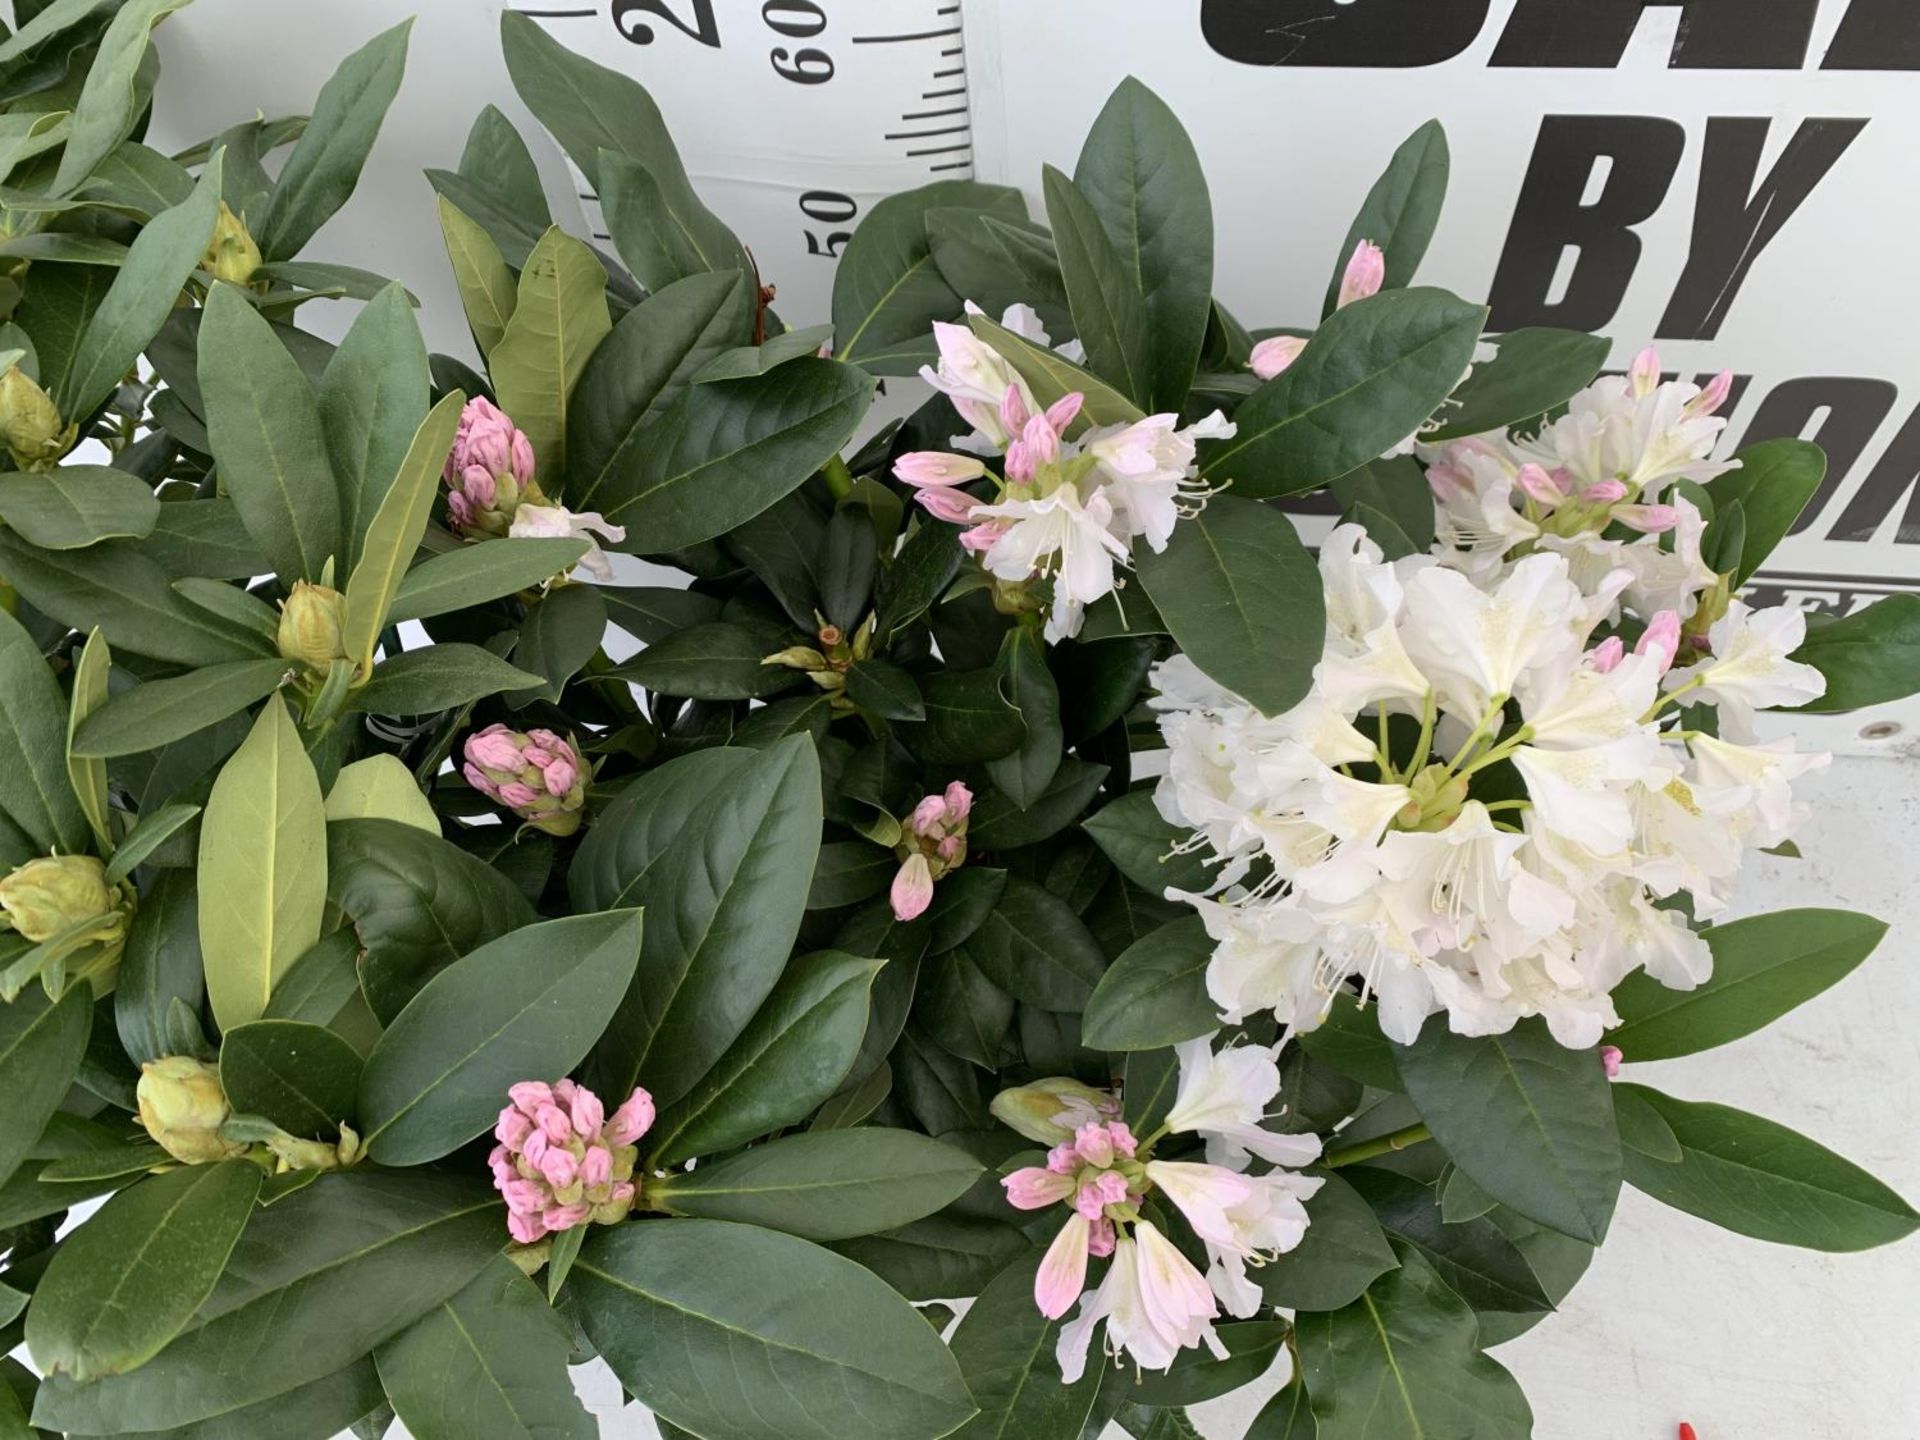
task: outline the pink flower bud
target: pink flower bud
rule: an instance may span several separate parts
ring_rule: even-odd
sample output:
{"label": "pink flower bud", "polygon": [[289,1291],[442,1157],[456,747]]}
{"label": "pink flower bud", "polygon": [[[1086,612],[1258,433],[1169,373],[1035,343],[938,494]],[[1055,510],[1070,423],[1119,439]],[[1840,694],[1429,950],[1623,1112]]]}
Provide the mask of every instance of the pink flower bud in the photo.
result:
{"label": "pink flower bud", "polygon": [[1026,424],[1030,413],[1020,386],[1010,384],[1003,393],[998,408],[999,419],[1007,435],[1018,434]]}
{"label": "pink flower bud", "polygon": [[509,771],[517,771],[521,765],[521,746],[514,734],[504,724],[495,724],[468,737],[464,749],[467,760],[475,765]]}
{"label": "pink flower bud", "polygon": [[529,439],[524,433],[516,429],[512,433],[509,456],[511,472],[523,486],[533,479],[535,461]]}
{"label": "pink flower bud", "polygon": [[1056,464],[1061,455],[1059,437],[1045,415],[1032,417],[1022,432],[1022,439],[1036,469]]}
{"label": "pink flower bud", "polygon": [[511,1211],[521,1214],[539,1214],[546,1204],[547,1192],[544,1186],[538,1181],[514,1178],[498,1186]]}
{"label": "pink flower bud", "polygon": [[509,1087],[509,1095],[514,1104],[530,1119],[536,1116],[540,1107],[553,1104],[554,1096],[552,1088],[543,1082],[533,1081],[524,1081]]}
{"label": "pink flower bud", "polygon": [[604,1120],[604,1111],[601,1101],[592,1091],[577,1086],[572,1088],[572,1094],[566,1097],[569,1107],[569,1115],[574,1132],[584,1138],[592,1138],[600,1133]]}
{"label": "pink flower bud", "polygon": [[1297,360],[1308,344],[1307,337],[1281,335],[1269,337],[1258,342],[1251,351],[1248,365],[1260,380],[1271,380],[1287,370]]}
{"label": "pink flower bud", "polygon": [[474,464],[466,467],[461,473],[458,494],[463,501],[474,510],[484,510],[492,508],[498,497],[498,486],[493,474],[482,465]]}
{"label": "pink flower bud", "polygon": [[1116,1247],[1116,1227],[1111,1220],[1103,1217],[1091,1222],[1090,1227],[1088,1247],[1090,1255],[1097,1258],[1105,1258],[1112,1255]]}
{"label": "pink flower bud", "polygon": [[1362,240],[1350,258],[1344,273],[1337,303],[1338,309],[1377,294],[1385,284],[1386,272],[1384,252],[1370,241]]}
{"label": "pink flower bud", "polygon": [[1070,1176],[1039,1167],[1024,1167],[1004,1177],[1001,1181],[1009,1203],[1020,1210],[1036,1210],[1063,1201],[1073,1194],[1074,1184]]}
{"label": "pink flower bud", "polygon": [[935,848],[936,852],[941,859],[950,863],[958,861],[964,852],[964,842],[959,835],[947,835],[938,841]]}
{"label": "pink flower bud", "polygon": [[1058,1174],[1070,1175],[1076,1171],[1081,1163],[1081,1158],[1073,1143],[1067,1142],[1050,1147],[1046,1162],[1046,1169]]}
{"label": "pink flower bud", "polygon": [[508,1227],[511,1238],[519,1244],[534,1244],[544,1237],[548,1232],[539,1215],[510,1210],[508,1218]]}
{"label": "pink flower bud", "polygon": [[559,1231],[572,1228],[588,1220],[592,1213],[592,1207],[583,1201],[568,1205],[550,1207],[541,1215],[541,1221],[549,1231]]}
{"label": "pink flower bud", "polygon": [[928,862],[924,854],[914,853],[902,864],[892,883],[890,891],[890,903],[896,918],[902,921],[911,921],[925,912],[933,899],[934,883]]}
{"label": "pink flower bud", "polygon": [[1688,404],[1687,409],[1695,416],[1712,416],[1720,410],[1730,396],[1733,383],[1732,371],[1722,371]]}
{"label": "pink flower bud", "polygon": [[1612,505],[1624,499],[1628,493],[1627,485],[1618,480],[1607,480],[1590,485],[1580,492],[1579,499],[1583,504],[1598,505]]}
{"label": "pink flower bud", "polygon": [[1125,1178],[1113,1171],[1103,1171],[1080,1186],[1074,1197],[1074,1207],[1077,1213],[1091,1221],[1102,1217],[1105,1206],[1124,1202],[1129,1194]]}
{"label": "pink flower bud", "polygon": [[1619,1074],[1624,1055],[1618,1046],[1604,1045],[1600,1049],[1600,1055],[1604,1071],[1609,1080],[1616,1078]]}
{"label": "pink flower bud", "polygon": [[958,485],[980,478],[986,473],[984,464],[977,458],[944,452],[924,451],[901,455],[894,463],[894,475],[906,484],[917,487]]}
{"label": "pink flower bud", "polygon": [[1079,415],[1083,406],[1085,397],[1082,392],[1069,392],[1049,406],[1045,412],[1045,418],[1050,428],[1058,435],[1063,435]]}
{"label": "pink flower bud", "polygon": [[612,1174],[612,1155],[603,1143],[590,1146],[581,1162],[579,1174],[582,1183],[590,1189],[597,1189],[610,1183]]}
{"label": "pink flower bud", "polygon": [[1079,1127],[1075,1134],[1075,1148],[1086,1163],[1103,1169],[1111,1163],[1115,1153],[1104,1123],[1091,1123]]}
{"label": "pink flower bud", "polygon": [[949,783],[944,792],[944,806],[949,823],[956,823],[968,818],[973,800],[972,794],[968,786],[960,781],[954,781]]}
{"label": "pink flower bud", "polygon": [[1682,627],[1681,617],[1676,610],[1662,610],[1652,618],[1635,648],[1636,655],[1649,655],[1655,659],[1660,673],[1664,675],[1671,667],[1679,649]]}
{"label": "pink flower bud", "polygon": [[1559,505],[1566,497],[1565,493],[1544,468],[1536,464],[1529,463],[1521,467],[1515,481],[1526,494],[1537,502],[1550,508]]}
{"label": "pink flower bud", "polygon": [[621,1146],[633,1144],[649,1130],[655,1118],[655,1108],[649,1092],[642,1088],[636,1088],[628,1098],[607,1121],[603,1131],[604,1138],[612,1145]]}
{"label": "pink flower bud", "polygon": [[461,771],[470,785],[517,813],[528,825],[554,835],[568,835],[579,828],[585,796],[586,765],[573,743],[554,732],[544,729],[522,734],[497,724],[467,737],[464,748],[465,761]]}
{"label": "pink flower bud", "polygon": [[1681,517],[1680,511],[1674,506],[1662,504],[1616,506],[1612,517],[1632,529],[1648,534],[1661,534],[1673,529],[1679,524]]}
{"label": "pink flower bud", "polygon": [[571,756],[561,756],[555,758],[542,769],[543,783],[550,796],[564,796],[571,790],[578,778],[578,769]]}
{"label": "pink flower bud", "polygon": [[1589,668],[1600,674],[1608,674],[1618,667],[1625,655],[1624,641],[1618,636],[1608,638],[1589,652],[1586,658]]}
{"label": "pink flower bud", "polygon": [[1005,533],[1006,527],[998,521],[989,521],[973,527],[961,533],[958,538],[962,547],[973,553],[982,553],[990,549]]}
{"label": "pink flower bud", "polygon": [[494,1132],[497,1139],[507,1148],[516,1149],[523,1145],[532,1128],[532,1121],[516,1107],[510,1105],[501,1111]]}
{"label": "pink flower bud", "polygon": [[1134,1157],[1137,1149],[1137,1140],[1126,1123],[1114,1119],[1108,1123],[1108,1133],[1115,1150],[1122,1156],[1130,1159]]}
{"label": "pink flower bud", "polygon": [[572,1137],[571,1122],[565,1110],[553,1104],[539,1106],[534,1120],[551,1144],[563,1144]]}
{"label": "pink flower bud", "polygon": [[908,827],[914,832],[921,835],[933,835],[944,823],[947,811],[944,797],[937,795],[929,795],[922,798],[916,805],[909,818]]}
{"label": "pink flower bud", "polygon": [[510,808],[521,810],[531,806],[539,799],[539,792],[525,784],[515,781],[499,787],[496,798],[502,803]]}
{"label": "pink flower bud", "polygon": [[935,518],[949,523],[964,524],[969,522],[976,503],[972,498],[962,491],[943,488],[927,488],[916,491],[915,499]]}
{"label": "pink flower bud", "polygon": [[548,1139],[544,1132],[536,1128],[531,1131],[521,1148],[522,1157],[530,1164],[537,1167],[549,1147]]}
{"label": "pink flower bud", "polygon": [[1036,1274],[1034,1295],[1037,1307],[1049,1319],[1058,1319],[1079,1299],[1084,1281],[1089,1251],[1090,1225],[1086,1217],[1076,1214],[1070,1217],[1050,1246]]}
{"label": "pink flower bud", "polygon": [[1649,346],[1636,356],[1629,370],[1630,385],[1634,394],[1642,397],[1652,394],[1661,382],[1661,365],[1659,353],[1655,347]]}

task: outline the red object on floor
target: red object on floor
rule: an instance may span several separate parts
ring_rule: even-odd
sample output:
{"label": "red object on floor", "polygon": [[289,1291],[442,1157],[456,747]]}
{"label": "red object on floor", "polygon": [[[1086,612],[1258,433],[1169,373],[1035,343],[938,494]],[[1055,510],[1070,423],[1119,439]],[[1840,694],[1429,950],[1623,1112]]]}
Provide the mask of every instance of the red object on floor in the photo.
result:
{"label": "red object on floor", "polygon": [[1679,1424],[1678,1440],[1698,1440],[1697,1434],[1694,1428],[1690,1423],[1683,1422]]}

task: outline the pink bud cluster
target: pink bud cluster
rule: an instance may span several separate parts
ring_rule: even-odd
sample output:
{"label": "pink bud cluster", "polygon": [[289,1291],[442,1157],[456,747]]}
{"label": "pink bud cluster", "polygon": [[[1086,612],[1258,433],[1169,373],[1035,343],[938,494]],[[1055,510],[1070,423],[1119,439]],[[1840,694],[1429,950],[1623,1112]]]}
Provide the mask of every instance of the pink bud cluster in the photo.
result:
{"label": "pink bud cluster", "polygon": [[896,917],[904,922],[919,917],[930,905],[936,881],[965,862],[967,828],[973,798],[970,789],[960,781],[951,782],[943,793],[924,796],[904,822],[896,853],[902,864],[891,886],[890,901]]}
{"label": "pink bud cluster", "polygon": [[[1379,246],[1363,239],[1352,254],[1343,273],[1336,308],[1341,308],[1378,294],[1385,282],[1386,268],[1384,252]],[[1260,380],[1269,380],[1282,373],[1297,360],[1308,344],[1308,337],[1281,335],[1262,340],[1254,346],[1248,364]]]}
{"label": "pink bud cluster", "polygon": [[558,837],[573,833],[580,826],[588,768],[573,743],[549,730],[515,731],[498,722],[467,737],[463,773],[469,784],[522,818],[529,825]]}
{"label": "pink bud cluster", "polygon": [[[1085,1123],[1076,1130],[1072,1141],[1052,1147],[1045,1165],[1024,1167],[1002,1178],[1009,1203],[1021,1210],[1039,1210],[1056,1203],[1068,1204],[1075,1216],[1055,1239],[1035,1278],[1035,1301],[1048,1318],[1059,1318],[1079,1299],[1089,1258],[1113,1255],[1117,1238],[1115,1218],[1130,1219],[1147,1186],[1142,1168],[1132,1164],[1138,1144],[1125,1122]],[[1118,1216],[1110,1212],[1110,1207],[1125,1207]]]}
{"label": "pink bud cluster", "polygon": [[[1682,636],[1682,620],[1677,610],[1663,610],[1654,615],[1634,648],[1634,655],[1652,657],[1658,674],[1664,675],[1671,669],[1680,647]],[[1626,655],[1624,640],[1618,636],[1612,636],[1587,653],[1587,663],[1592,670],[1606,675],[1619,667]]]}
{"label": "pink bud cluster", "polygon": [[[1005,500],[1031,499],[1043,474],[1060,463],[1064,437],[1082,409],[1084,395],[1070,392],[1039,413],[1031,412],[1021,386],[1009,385],[1000,398],[996,418],[1009,437],[1004,456]],[[895,461],[895,476],[916,490],[916,500],[937,519],[970,527],[959,536],[962,545],[975,553],[984,553],[1011,528],[1008,521],[999,517],[976,523],[976,513],[992,502],[977,501],[960,487],[986,476],[986,466],[977,458],[946,452],[927,451],[904,454]]]}
{"label": "pink bud cluster", "polygon": [[464,406],[442,475],[449,487],[448,512],[455,527],[470,534],[505,536],[521,503],[545,503],[545,497],[534,482],[535,458],[528,437],[497,407],[483,397],[476,397]]}
{"label": "pink bud cluster", "polygon": [[514,1240],[525,1245],[585,1223],[614,1223],[628,1215],[637,1194],[632,1177],[637,1156],[636,1143],[652,1125],[656,1111],[648,1091],[637,1088],[610,1117],[595,1093],[566,1078],[554,1082],[524,1081],[509,1087],[510,1104],[501,1110],[494,1132],[498,1143],[489,1156],[495,1187],[508,1203],[508,1228]]}

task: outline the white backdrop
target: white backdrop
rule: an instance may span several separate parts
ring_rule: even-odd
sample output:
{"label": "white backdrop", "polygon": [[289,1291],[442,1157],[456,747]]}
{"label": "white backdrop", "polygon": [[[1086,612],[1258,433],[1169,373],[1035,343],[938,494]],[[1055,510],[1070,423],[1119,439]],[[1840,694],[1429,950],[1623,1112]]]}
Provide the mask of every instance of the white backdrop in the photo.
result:
{"label": "white backdrop", "polygon": [[[1751,378],[1729,433],[1742,443],[1773,396],[1763,433],[1807,433],[1841,450],[1837,488],[1771,567],[1799,601],[1847,609],[1896,581],[1920,584],[1920,522],[1898,534],[1920,456],[1899,434],[1920,394],[1920,268],[1910,263],[1912,147],[1920,133],[1920,15],[1903,0],[1714,0],[1650,5],[1627,40],[1628,0],[755,0],[515,0],[573,45],[639,76],[659,98],[706,197],[748,239],[792,324],[823,320],[831,281],[831,226],[811,218],[845,208],[807,195],[843,195],[860,212],[891,190],[955,174],[1020,184],[1035,198],[1042,160],[1070,168],[1081,136],[1113,82],[1134,72],[1172,102],[1191,130],[1214,185],[1222,298],[1250,324],[1311,320],[1351,214],[1399,139],[1436,114],[1453,139],[1454,191],[1422,276],[1474,296],[1488,296],[1512,237],[1508,323],[1549,323],[1568,290],[1589,314],[1558,320],[1613,334],[1617,364],[1661,329],[1702,331],[1699,313],[1663,323],[1687,265],[1710,130],[1716,135],[1702,249],[1750,262],[1739,284],[1711,264],[1683,288],[1694,313],[1724,307],[1716,336],[1661,339],[1670,369],[1730,368]],[[1920,1247],[1832,1259],[1726,1236],[1629,1193],[1601,1258],[1559,1315],[1501,1352],[1533,1397],[1541,1440],[1666,1440],[1688,1418],[1706,1440],[1906,1440],[1920,1434],[1920,1383],[1908,1343],[1920,1318]],[[1914,1197],[1920,1192],[1920,973],[1905,962],[1920,931],[1912,858],[1920,826],[1920,775],[1908,736],[1841,719],[1820,727],[1819,742],[1854,754],[1807,788],[1819,808],[1800,862],[1766,861],[1747,885],[1748,910],[1799,904],[1854,905],[1894,921],[1889,940],[1861,974],[1739,1048],[1661,1067],[1650,1079],[1683,1095],[1746,1106],[1820,1137]],[[358,195],[310,252],[402,278],[419,297],[433,347],[469,350],[422,168],[453,165],[479,106],[494,102],[533,140],[557,215],[593,224],[571,175],[514,98],[496,48],[497,0],[199,0],[164,26],[159,145],[185,144],[252,112],[303,110],[338,59],[378,29],[418,11],[408,76]],[[1578,166],[1544,166],[1531,202],[1520,203],[1542,130],[1560,147],[1614,145],[1620,156]],[[1492,64],[1512,24],[1557,5],[1562,24],[1511,43],[1528,65]],[[1206,1409],[1209,1435],[1238,1436],[1255,1401],[1239,1396]],[[632,1408],[605,1423],[609,1437],[645,1437],[652,1426]],[[1571,45],[1609,62],[1572,69],[1538,63]],[[1592,255],[1558,248],[1587,205]],[[1374,69],[1330,60],[1428,59],[1459,49],[1440,63]],[[1641,209],[1638,250],[1604,214]],[[824,51],[835,73],[819,85],[781,78],[779,66],[818,74]],[[610,1378],[585,1374],[586,1394],[612,1404]],[[1741,151],[1767,119],[1755,170]],[[1821,69],[1823,59],[1907,69]]]}

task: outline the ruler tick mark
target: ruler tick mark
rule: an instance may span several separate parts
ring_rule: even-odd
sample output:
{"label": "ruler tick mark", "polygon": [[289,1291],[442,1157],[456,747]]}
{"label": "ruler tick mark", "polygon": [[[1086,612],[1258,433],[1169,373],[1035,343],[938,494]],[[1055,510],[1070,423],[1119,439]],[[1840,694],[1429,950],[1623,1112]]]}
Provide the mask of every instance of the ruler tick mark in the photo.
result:
{"label": "ruler tick mark", "polygon": [[597,15],[598,11],[592,8],[569,8],[567,9],[521,9],[517,12],[532,18],[550,18],[554,19],[571,18],[591,18]]}
{"label": "ruler tick mark", "polygon": [[956,145],[909,150],[905,153],[910,157],[914,157],[970,151],[971,147],[970,142]]}
{"label": "ruler tick mark", "polygon": [[885,133],[882,139],[893,140],[916,138],[928,138],[941,135],[967,132],[971,126],[967,124],[935,129]]}
{"label": "ruler tick mark", "polygon": [[950,28],[896,35],[866,36],[852,36],[852,44],[895,43],[946,37],[961,34],[960,27],[956,26]]}
{"label": "ruler tick mark", "polygon": [[930,173],[958,170],[970,170],[972,166],[971,160],[955,161],[932,165],[928,167]]}
{"label": "ruler tick mark", "polygon": [[965,70],[964,66],[961,66],[952,68],[940,70],[933,72],[934,78],[946,78],[964,74]]}
{"label": "ruler tick mark", "polygon": [[911,120],[943,117],[943,116],[967,113],[967,107],[962,106],[930,111],[902,113],[902,120]]}
{"label": "ruler tick mark", "polygon": [[923,92],[922,99],[928,99],[941,98],[958,95],[963,95],[967,93],[966,88],[962,86],[933,92]]}

